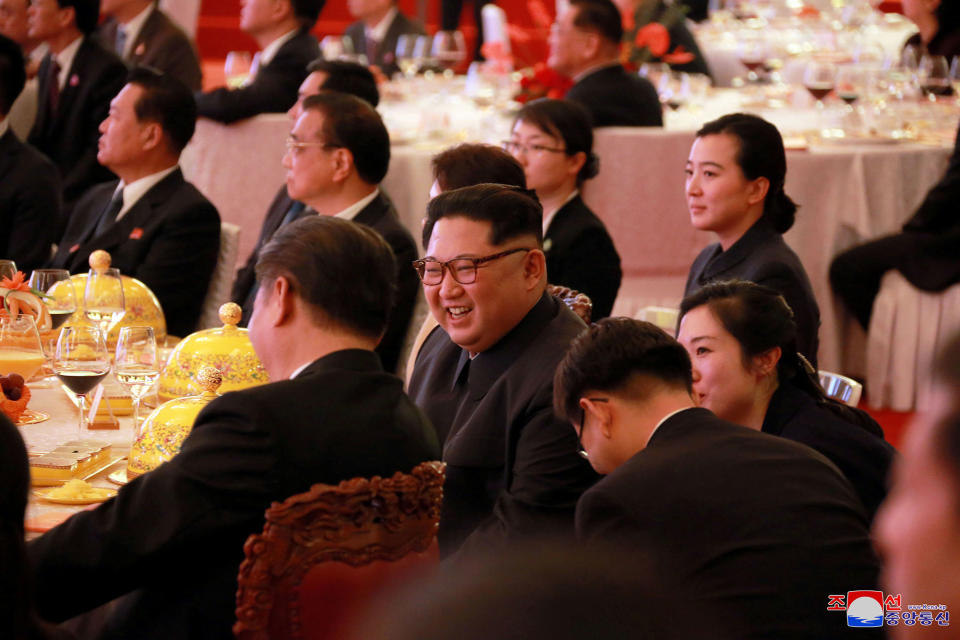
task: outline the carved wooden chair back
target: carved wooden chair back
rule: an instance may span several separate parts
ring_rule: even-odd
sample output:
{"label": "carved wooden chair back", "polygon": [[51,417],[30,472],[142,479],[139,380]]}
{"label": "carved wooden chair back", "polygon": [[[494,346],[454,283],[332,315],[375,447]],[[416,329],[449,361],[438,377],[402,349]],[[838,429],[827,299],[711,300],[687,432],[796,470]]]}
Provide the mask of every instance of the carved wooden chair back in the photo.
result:
{"label": "carved wooden chair back", "polygon": [[392,588],[437,563],[436,536],[440,514],[445,467],[441,462],[423,462],[407,474],[398,472],[389,478],[353,478],[336,486],[319,484],[280,503],[275,503],[267,510],[263,533],[251,535],[244,545],[245,558],[239,568],[235,636],[243,640],[309,640],[345,638],[370,601],[387,588]]}

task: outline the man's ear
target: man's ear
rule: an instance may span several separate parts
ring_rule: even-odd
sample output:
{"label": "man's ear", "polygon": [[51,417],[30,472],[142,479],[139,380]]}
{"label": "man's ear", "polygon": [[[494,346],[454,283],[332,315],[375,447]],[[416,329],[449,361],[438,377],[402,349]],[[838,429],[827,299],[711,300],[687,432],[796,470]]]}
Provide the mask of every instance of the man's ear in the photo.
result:
{"label": "man's ear", "polygon": [[539,285],[544,278],[546,273],[545,256],[542,250],[538,249],[528,251],[524,259],[523,270],[523,275],[529,291]]}
{"label": "man's ear", "polygon": [[611,435],[611,427],[613,420],[613,409],[609,402],[595,402],[587,397],[581,397],[579,403],[581,408],[584,410],[586,418],[593,421],[598,427],[603,435],[608,439]]}
{"label": "man's ear", "polygon": [[293,315],[296,295],[292,290],[290,282],[286,276],[281,275],[277,277],[270,283],[265,302],[267,309],[266,317],[271,326],[280,326],[289,322]]}
{"label": "man's ear", "polygon": [[142,145],[144,150],[150,150],[155,148],[160,145],[166,144],[162,127],[159,123],[153,122],[148,122],[144,128],[142,134]]}
{"label": "man's ear", "polygon": [[332,178],[335,182],[340,182],[345,181],[355,170],[353,154],[346,147],[341,147],[334,150],[332,154],[332,160],[334,167]]}

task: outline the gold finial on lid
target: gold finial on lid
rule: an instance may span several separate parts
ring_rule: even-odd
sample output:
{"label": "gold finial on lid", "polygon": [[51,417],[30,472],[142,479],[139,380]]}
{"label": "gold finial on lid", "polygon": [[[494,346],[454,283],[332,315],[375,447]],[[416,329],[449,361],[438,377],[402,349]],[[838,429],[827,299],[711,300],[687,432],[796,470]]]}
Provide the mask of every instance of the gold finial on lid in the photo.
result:
{"label": "gold finial on lid", "polygon": [[219,319],[226,325],[236,326],[240,322],[242,315],[242,309],[238,304],[231,302],[226,302],[219,309]]}
{"label": "gold finial on lid", "polygon": [[196,381],[204,394],[211,394],[216,392],[222,383],[222,374],[220,370],[212,366],[202,366],[197,374]]}
{"label": "gold finial on lid", "polygon": [[106,250],[95,250],[90,255],[88,261],[91,268],[96,272],[104,271],[110,267],[111,261],[111,256]]}

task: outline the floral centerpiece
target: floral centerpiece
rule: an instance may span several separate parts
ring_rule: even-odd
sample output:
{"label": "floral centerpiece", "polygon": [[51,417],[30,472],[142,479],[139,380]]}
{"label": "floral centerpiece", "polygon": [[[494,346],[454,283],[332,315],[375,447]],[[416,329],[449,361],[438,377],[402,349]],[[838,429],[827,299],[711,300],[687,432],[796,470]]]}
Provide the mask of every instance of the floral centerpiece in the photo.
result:
{"label": "floral centerpiece", "polygon": [[685,11],[675,5],[666,5],[660,0],[641,0],[632,13],[628,12],[623,15],[624,33],[624,45],[621,53],[623,65],[635,69],[646,62],[661,62],[669,64],[685,64],[694,60],[694,55],[681,45],[671,48],[670,29],[685,19]]}
{"label": "floral centerpiece", "polygon": [[[0,296],[2,303],[0,310],[0,318],[17,318],[20,314],[33,316],[38,330],[50,330],[51,318],[46,306],[41,299],[44,294],[31,288],[28,284],[24,273],[18,271],[11,277],[4,277],[0,282]],[[5,375],[0,375],[0,410],[15,424],[25,411],[31,397],[30,389],[26,386],[24,377],[15,371]]]}
{"label": "floral centerpiece", "polygon": [[540,98],[548,98],[561,99],[572,86],[573,82],[570,78],[550,68],[544,62],[539,62],[532,69],[528,69],[523,72],[520,79],[520,91],[514,98],[517,102],[524,103]]}

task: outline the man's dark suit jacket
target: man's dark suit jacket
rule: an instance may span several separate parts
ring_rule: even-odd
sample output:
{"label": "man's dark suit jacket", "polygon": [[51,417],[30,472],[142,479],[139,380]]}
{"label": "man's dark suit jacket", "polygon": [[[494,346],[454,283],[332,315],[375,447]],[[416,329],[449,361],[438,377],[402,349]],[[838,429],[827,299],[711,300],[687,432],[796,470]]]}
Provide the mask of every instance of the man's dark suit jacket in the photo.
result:
{"label": "man's dark suit jacket", "polygon": [[861,426],[845,420],[826,407],[821,405],[809,394],[789,382],[780,385],[772,397],[764,418],[762,432],[796,441],[815,449],[831,461],[842,471],[857,493],[871,521],[887,493],[889,471],[896,453],[892,446],[880,437]]}
{"label": "man's dark suit jacket", "polygon": [[281,46],[268,64],[260,68],[249,85],[236,89],[221,88],[196,94],[198,115],[225,123],[229,123],[263,113],[283,113],[297,101],[299,86],[307,75],[306,65],[320,56],[319,46],[315,37],[306,30],[301,30]]}
{"label": "man's dark suit jacket", "polygon": [[821,455],[804,446],[723,421],[705,409],[692,408],[671,416],[655,431],[646,447],[584,494],[576,509],[577,536],[590,544],[626,544],[649,555],[651,570],[688,588],[691,612],[701,602],[716,615],[717,628],[735,638],[803,639],[849,637],[844,614],[826,611],[827,595],[862,589],[876,589],[878,563],[872,552],[866,518],[857,496],[839,471]]}
{"label": "man's dark suit jacket", "polygon": [[0,255],[15,261],[18,269],[28,274],[49,260],[52,245],[55,240],[54,231],[60,215],[61,197],[60,181],[57,169],[48,159],[29,145],[22,143],[9,127],[5,134],[0,137]]}
{"label": "man's dark suit jacket", "polygon": [[427,419],[404,394],[401,380],[384,372],[373,352],[344,349],[316,360],[295,378],[227,394],[212,401],[198,416],[177,457],[120,488],[118,496],[92,511],[81,512],[29,544],[28,549],[42,617],[60,621],[126,594],[112,613],[104,639],[232,638],[238,571],[247,537],[262,530],[265,508],[320,483],[335,484],[354,477],[389,476],[398,471],[407,472],[421,462],[436,459],[440,451]]}
{"label": "man's dark suit jacket", "polygon": [[102,248],[111,254],[112,263],[121,273],[141,280],[157,297],[163,309],[169,334],[184,337],[195,329],[219,252],[220,218],[216,208],[191,184],[185,181],[179,167],[143,195],[121,218],[96,235],[95,230],[114,193],[118,181],[95,186],[77,203],[68,227],[49,266],[68,269],[73,273],[87,273],[90,252]]}
{"label": "man's dark suit jacket", "polygon": [[792,310],[797,324],[798,349],[816,368],[820,319],[819,309],[809,279],[799,258],[779,234],[762,217],[738,240],[725,252],[718,242],[708,246],[698,256],[693,263],[689,272],[684,294],[689,295],[709,282],[736,279],[751,281],[771,288],[781,293]]}
{"label": "man's dark suit jacket", "polygon": [[[400,35],[407,34],[425,35],[426,33],[422,25],[398,11],[386,32],[384,39],[377,45],[374,58],[369,60],[369,64],[379,66],[388,77],[399,70],[396,60],[396,46]],[[344,34],[350,37],[357,54],[367,54],[367,43],[365,26],[362,21],[357,21],[347,27]]]}
{"label": "man's dark suit jacket", "polygon": [[593,304],[592,320],[596,321],[610,315],[621,281],[620,257],[602,221],[589,209],[579,195],[559,209],[551,221],[544,239],[548,281],[552,284],[565,286],[585,294],[590,298]]}
{"label": "man's dark suit jacket", "polygon": [[[199,60],[189,36],[163,12],[158,7],[154,6],[139,32],[135,41],[128,50],[129,54],[125,61],[131,66],[144,65],[152,67],[180,80],[189,88],[196,91],[200,89],[202,77]],[[114,19],[110,18],[101,24],[98,31],[105,46],[112,47],[116,41],[117,23]]]}
{"label": "man's dark suit jacket", "polygon": [[[127,68],[119,57],[102,47],[94,37],[85,36],[77,52],[60,93],[56,117],[49,118],[46,106],[49,100],[48,71],[51,64],[51,53],[45,55],[38,70],[38,114],[27,141],[52,160],[61,173],[65,213],[69,211],[75,201],[89,188],[95,184],[115,179],[114,175],[97,161],[99,126],[108,114],[110,102],[125,85]],[[56,235],[62,233],[67,221],[62,219]]]}
{"label": "man's dark suit jacket", "polygon": [[622,126],[662,126],[662,110],[657,92],[649,81],[634,74],[629,73],[619,64],[602,68],[587,75],[574,84],[564,98],[580,103],[587,109],[591,116],[593,127]]}
{"label": "man's dark suit jacket", "polygon": [[467,352],[452,342],[440,326],[428,336],[418,355],[409,388],[412,398],[427,414],[440,436],[447,473],[439,537],[441,553],[448,556],[463,545],[463,552],[500,546],[525,537],[556,534],[571,536],[575,503],[582,493],[598,477],[578,454],[575,430],[553,413],[553,375],[570,342],[585,328],[581,320],[560,301],[545,294],[521,322],[495,345],[470,361]]}

